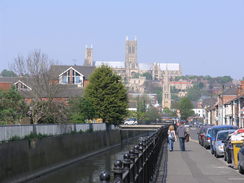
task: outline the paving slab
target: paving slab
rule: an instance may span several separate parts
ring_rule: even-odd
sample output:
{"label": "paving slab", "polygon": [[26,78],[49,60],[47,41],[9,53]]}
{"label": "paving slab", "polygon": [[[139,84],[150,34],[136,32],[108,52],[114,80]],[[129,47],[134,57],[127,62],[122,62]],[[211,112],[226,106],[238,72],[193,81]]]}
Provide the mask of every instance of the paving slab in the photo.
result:
{"label": "paving slab", "polygon": [[191,140],[190,142],[186,143],[186,151],[184,152],[180,151],[179,144],[177,141],[174,145],[174,151],[170,152],[168,150],[167,174],[166,182],[169,183],[233,183],[244,183],[244,175],[239,174],[239,172],[229,167],[223,160],[215,158],[211,153],[198,144],[195,140]]}

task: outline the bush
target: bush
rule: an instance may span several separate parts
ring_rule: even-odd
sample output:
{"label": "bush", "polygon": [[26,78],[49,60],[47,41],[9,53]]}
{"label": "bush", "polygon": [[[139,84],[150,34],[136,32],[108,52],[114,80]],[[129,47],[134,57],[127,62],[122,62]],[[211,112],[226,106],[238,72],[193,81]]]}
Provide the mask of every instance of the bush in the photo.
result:
{"label": "bush", "polygon": [[10,138],[9,141],[15,141],[20,140],[22,139],[18,136],[14,136]]}

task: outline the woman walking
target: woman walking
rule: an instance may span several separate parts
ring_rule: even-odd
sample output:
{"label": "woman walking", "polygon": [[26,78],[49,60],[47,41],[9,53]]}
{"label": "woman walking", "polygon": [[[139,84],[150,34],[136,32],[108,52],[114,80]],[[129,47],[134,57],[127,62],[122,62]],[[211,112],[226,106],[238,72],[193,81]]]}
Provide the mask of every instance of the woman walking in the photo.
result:
{"label": "woman walking", "polygon": [[174,127],[173,125],[170,125],[168,131],[168,139],[169,147],[170,151],[173,151],[174,143],[176,140],[176,136],[175,132]]}

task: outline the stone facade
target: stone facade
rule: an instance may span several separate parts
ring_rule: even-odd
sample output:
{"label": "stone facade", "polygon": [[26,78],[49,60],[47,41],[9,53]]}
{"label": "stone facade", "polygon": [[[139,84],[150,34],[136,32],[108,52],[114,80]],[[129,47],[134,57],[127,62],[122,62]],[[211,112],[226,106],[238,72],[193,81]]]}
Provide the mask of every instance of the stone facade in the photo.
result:
{"label": "stone facade", "polygon": [[[125,60],[123,61],[94,61],[93,64],[94,66],[98,67],[102,65],[107,65],[113,69],[117,74],[121,76],[129,90],[135,92],[140,92],[144,91],[142,83],[143,79],[138,76],[142,75],[144,73],[148,73],[152,75],[152,79],[162,81],[166,73],[166,67],[169,80],[177,76],[181,76],[182,74],[181,68],[179,63],[162,63],[158,62],[144,63],[138,63],[137,56],[137,39],[131,40],[130,41],[127,37],[125,43],[125,44]],[[137,86],[133,86],[132,83],[141,83]],[[85,65],[87,59],[85,57],[85,61],[84,63]]]}
{"label": "stone facade", "polygon": [[171,107],[171,93],[169,79],[169,74],[167,69],[166,67],[165,77],[164,75],[163,82],[163,90],[162,94],[163,92],[162,97],[162,107],[163,109],[166,108],[170,109]]}

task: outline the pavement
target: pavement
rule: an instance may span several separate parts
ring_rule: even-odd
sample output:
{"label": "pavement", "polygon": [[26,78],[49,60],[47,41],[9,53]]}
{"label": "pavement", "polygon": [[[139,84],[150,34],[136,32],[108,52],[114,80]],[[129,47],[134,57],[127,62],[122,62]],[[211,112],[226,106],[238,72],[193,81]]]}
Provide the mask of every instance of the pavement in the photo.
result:
{"label": "pavement", "polygon": [[174,151],[170,152],[168,151],[167,171],[167,175],[166,182],[169,183],[229,183],[244,183],[244,175],[242,175],[236,170],[230,167],[220,158],[216,158],[207,150],[198,144],[198,142],[196,139],[196,130],[191,130],[190,133],[193,138],[190,139],[190,142],[186,143],[186,150],[187,151],[183,152],[179,150],[179,144],[177,141],[174,145]]}

